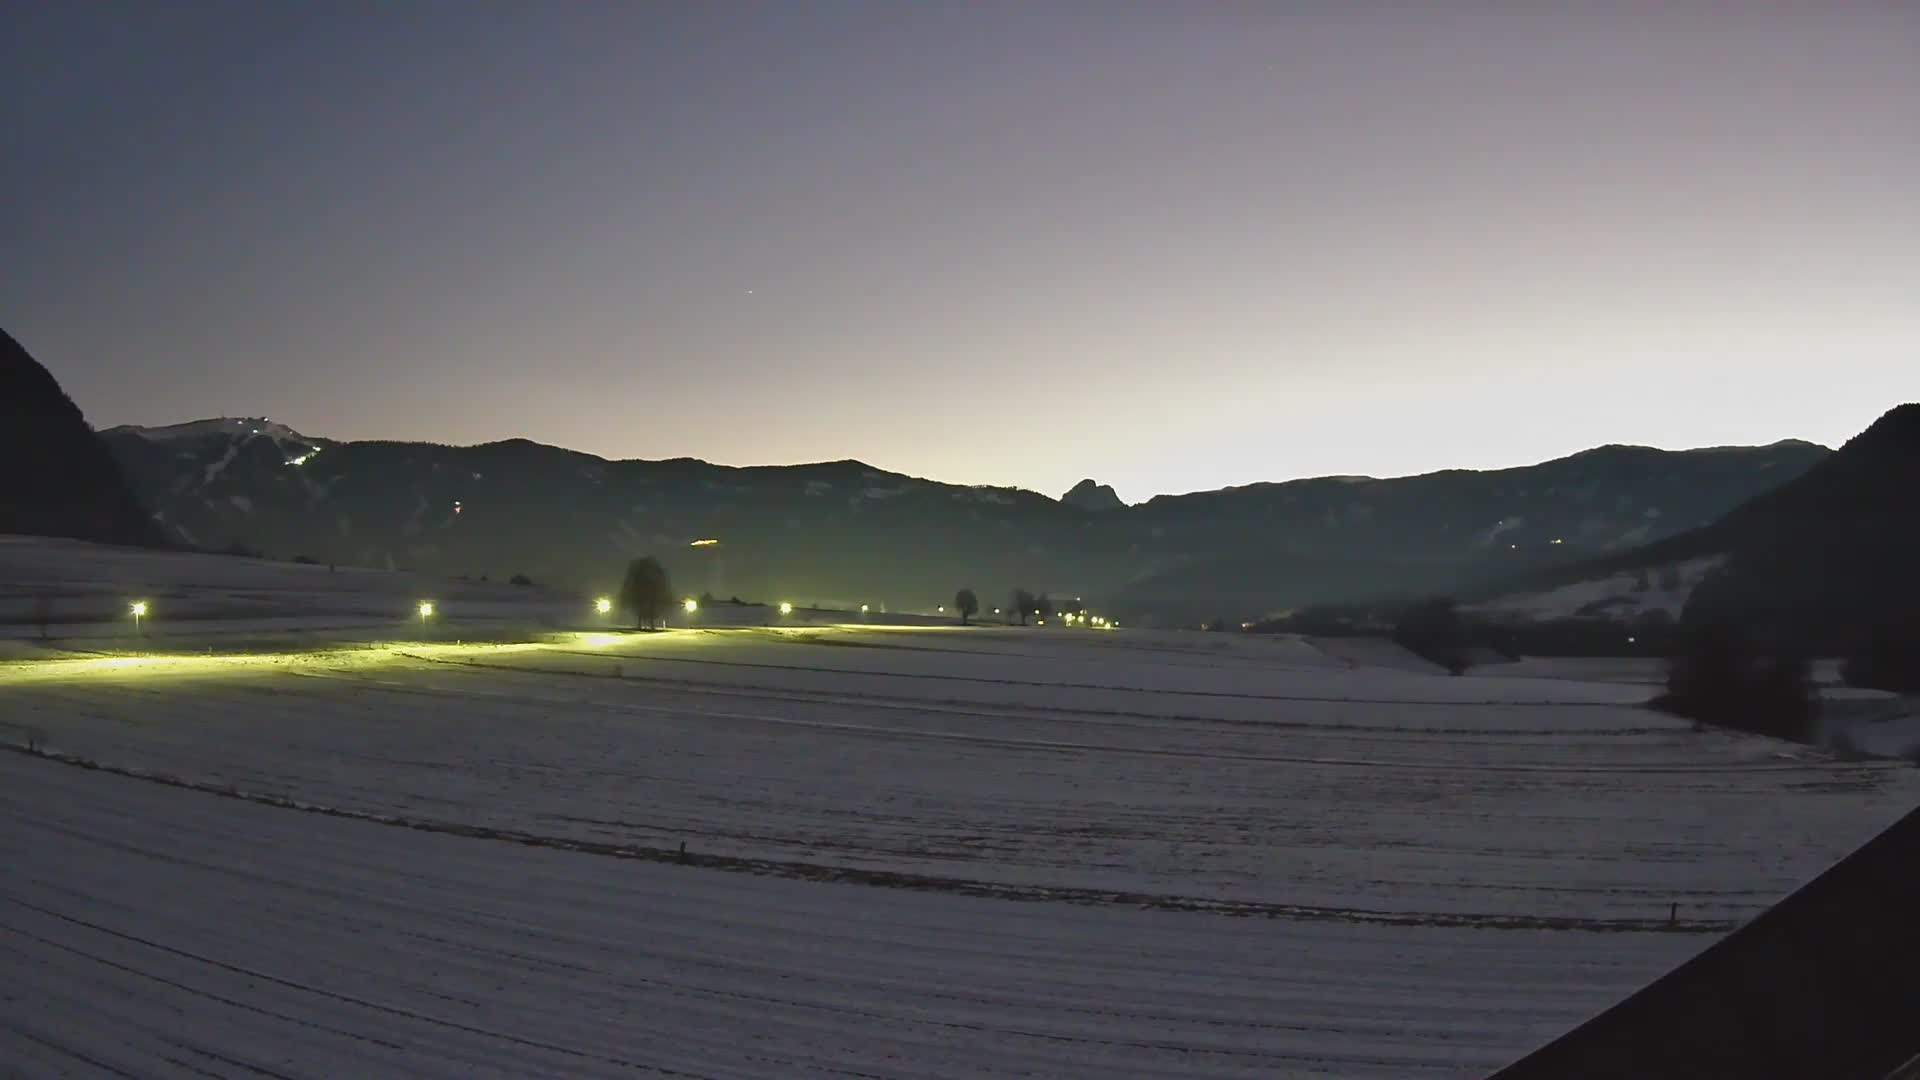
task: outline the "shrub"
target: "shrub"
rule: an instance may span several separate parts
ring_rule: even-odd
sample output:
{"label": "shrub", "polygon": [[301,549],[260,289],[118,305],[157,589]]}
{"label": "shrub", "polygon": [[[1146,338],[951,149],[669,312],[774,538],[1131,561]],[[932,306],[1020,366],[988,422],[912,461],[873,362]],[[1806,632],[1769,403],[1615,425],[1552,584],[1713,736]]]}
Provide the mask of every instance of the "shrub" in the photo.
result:
{"label": "shrub", "polygon": [[511,585],[522,586],[530,586],[534,583],[529,576],[524,574],[516,573],[510,577],[509,582]]}

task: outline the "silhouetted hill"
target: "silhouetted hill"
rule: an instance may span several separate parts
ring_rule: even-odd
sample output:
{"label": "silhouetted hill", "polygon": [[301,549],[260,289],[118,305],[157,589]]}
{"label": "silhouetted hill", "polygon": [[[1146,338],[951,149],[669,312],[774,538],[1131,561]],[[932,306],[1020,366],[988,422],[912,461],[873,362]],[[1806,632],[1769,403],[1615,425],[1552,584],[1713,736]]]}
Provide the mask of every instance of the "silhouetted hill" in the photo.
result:
{"label": "silhouetted hill", "polygon": [[[228,420],[157,429],[117,429],[105,434],[130,478],[181,540],[216,549],[237,542],[278,555],[498,578],[523,572],[545,581],[609,589],[631,555],[657,553],[683,588],[768,599],[932,610],[963,584],[975,586],[988,613],[1016,586],[1087,598],[1113,614],[1183,623],[1197,614],[1242,617],[1330,597],[1447,587],[1465,578],[1624,548],[1710,522],[1741,501],[1805,470],[1828,452],[1807,444],[1690,452],[1614,447],[1528,468],[1382,480],[1320,479],[1207,492],[1094,511],[1019,489],[941,485],[851,461],[736,469],[693,460],[613,461],[518,439],[468,448],[393,442],[334,443],[261,420]],[[719,546],[688,548],[700,537],[720,538]]]}
{"label": "silhouetted hill", "polygon": [[[1766,642],[1833,654],[1853,651],[1877,628],[1912,624],[1920,615],[1920,404],[1896,407],[1834,453],[1787,482],[1742,501],[1717,520],[1631,550],[1509,579],[1499,591],[1512,595],[1556,589],[1580,599],[1597,599],[1603,590],[1582,591],[1583,585],[1638,580],[1644,592],[1648,579],[1689,567],[1685,600],[1684,620],[1730,622]],[[1631,602],[1615,610],[1634,612]]]}
{"label": "silhouetted hill", "polygon": [[[1370,600],[1438,591],[1453,592],[1537,570],[1636,549],[1648,542],[1705,525],[1747,498],[1797,477],[1831,452],[1812,444],[1790,440],[1763,447],[1668,451],[1645,447],[1607,446],[1532,466],[1490,471],[1455,470],[1404,478],[1333,477],[1156,498],[1133,509],[1157,537],[1193,554],[1180,564],[1131,581],[1122,593],[1131,603],[1155,605],[1177,597],[1228,597],[1236,587],[1248,594],[1282,598],[1265,611],[1322,602]],[[1223,607],[1214,613],[1233,617],[1237,609]]]}
{"label": "silhouetted hill", "polygon": [[79,408],[67,397],[51,374],[8,334],[0,330],[0,532],[67,537],[119,544],[151,545],[163,542],[159,531],[133,497],[106,446],[86,422]]}
{"label": "silhouetted hill", "polygon": [[1690,547],[1724,550],[1730,555],[1725,567],[1702,583],[1687,602],[1688,621],[1733,621],[1760,637],[1822,652],[1848,652],[1862,645],[1875,628],[1898,625],[1911,628],[1920,617],[1920,403],[1894,409],[1798,480],[1752,499],[1696,535],[1683,538]]}

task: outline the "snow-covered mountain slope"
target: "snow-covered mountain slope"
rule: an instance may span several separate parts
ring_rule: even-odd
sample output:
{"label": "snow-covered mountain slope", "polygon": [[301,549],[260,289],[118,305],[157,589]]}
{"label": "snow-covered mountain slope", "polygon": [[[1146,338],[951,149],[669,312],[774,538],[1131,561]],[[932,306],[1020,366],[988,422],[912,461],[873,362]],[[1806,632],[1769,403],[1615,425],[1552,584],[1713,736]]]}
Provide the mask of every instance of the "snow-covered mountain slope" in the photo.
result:
{"label": "snow-covered mountain slope", "polygon": [[108,435],[132,435],[156,442],[176,442],[214,437],[247,438],[263,435],[273,440],[293,443],[312,444],[313,440],[289,427],[268,418],[220,417],[156,427],[121,425],[102,433]]}

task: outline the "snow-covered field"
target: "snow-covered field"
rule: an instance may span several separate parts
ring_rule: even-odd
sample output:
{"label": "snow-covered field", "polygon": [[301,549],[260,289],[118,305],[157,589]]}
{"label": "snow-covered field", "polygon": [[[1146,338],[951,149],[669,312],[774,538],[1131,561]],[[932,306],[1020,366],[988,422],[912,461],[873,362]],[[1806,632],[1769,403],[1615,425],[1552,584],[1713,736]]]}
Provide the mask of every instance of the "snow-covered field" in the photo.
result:
{"label": "snow-covered field", "polygon": [[[13,977],[0,983],[0,1060],[29,1075],[110,1074],[526,1076],[637,1073],[703,1076],[1473,1076],[1517,1057],[1692,955],[1892,822],[1920,795],[1920,772],[1898,761],[1850,761],[1753,737],[1701,732],[1634,706],[1648,690],[1628,673],[1532,668],[1450,679],[1387,647],[1223,635],[785,622],[752,608],[714,617],[749,625],[644,635],[609,632],[571,614],[578,597],[336,572],[191,556],[149,556],[17,541],[0,543],[0,597],[33,595],[52,571],[104,610],[137,587],[203,613],[177,627],[155,617],[140,644],[85,620],[40,633],[20,620],[0,675],[0,742],[36,752],[0,755],[0,926]],[[425,588],[453,598],[429,642],[389,612]],[[338,626],[302,625],[316,593]]]}

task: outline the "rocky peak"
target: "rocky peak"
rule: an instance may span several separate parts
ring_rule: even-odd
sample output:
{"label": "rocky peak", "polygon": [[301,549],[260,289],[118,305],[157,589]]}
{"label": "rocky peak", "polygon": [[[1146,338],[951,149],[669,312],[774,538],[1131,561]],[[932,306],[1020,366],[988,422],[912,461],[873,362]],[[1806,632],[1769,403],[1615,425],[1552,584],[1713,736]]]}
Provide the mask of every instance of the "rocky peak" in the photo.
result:
{"label": "rocky peak", "polygon": [[1065,504],[1089,511],[1103,511],[1123,508],[1125,504],[1110,485],[1101,485],[1090,478],[1082,480],[1063,496],[1061,501]]}

